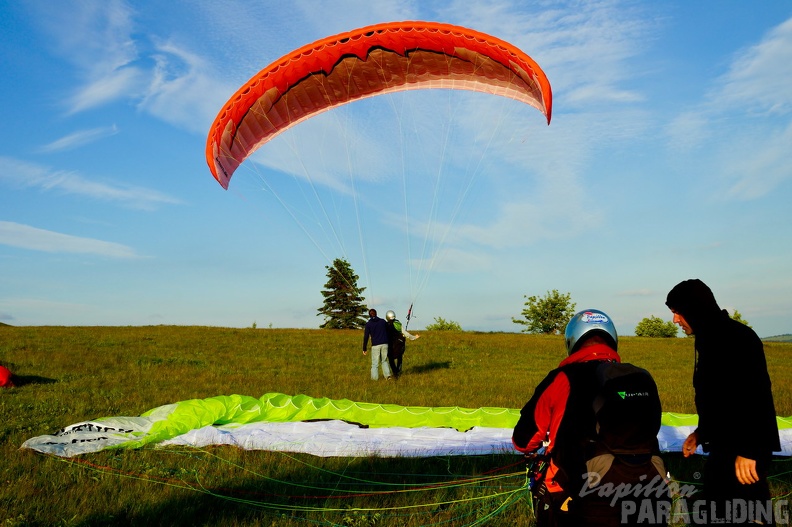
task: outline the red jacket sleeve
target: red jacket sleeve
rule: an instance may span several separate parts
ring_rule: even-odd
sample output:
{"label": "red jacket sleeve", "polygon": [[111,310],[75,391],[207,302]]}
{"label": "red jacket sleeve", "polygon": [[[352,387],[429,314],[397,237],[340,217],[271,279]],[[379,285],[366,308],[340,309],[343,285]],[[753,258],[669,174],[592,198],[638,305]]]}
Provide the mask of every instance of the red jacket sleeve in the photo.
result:
{"label": "red jacket sleeve", "polygon": [[552,451],[559,425],[563,417],[570,390],[569,378],[562,371],[551,378],[540,384],[532,398],[521,411],[521,416],[515,428],[512,439],[516,449],[521,452],[533,452],[540,448],[545,440],[549,441],[548,452]]}

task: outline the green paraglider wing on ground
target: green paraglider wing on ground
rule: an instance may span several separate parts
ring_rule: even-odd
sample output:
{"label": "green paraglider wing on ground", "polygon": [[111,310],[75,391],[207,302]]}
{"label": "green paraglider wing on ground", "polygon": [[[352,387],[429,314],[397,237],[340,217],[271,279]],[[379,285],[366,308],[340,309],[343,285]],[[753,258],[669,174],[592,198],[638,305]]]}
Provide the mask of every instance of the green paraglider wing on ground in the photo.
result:
{"label": "green paraglider wing on ground", "polygon": [[[511,433],[519,417],[519,410],[489,407],[473,409],[460,407],[416,407],[350,401],[346,399],[315,398],[304,395],[291,396],[279,393],[268,393],[258,398],[242,395],[227,395],[183,401],[154,408],[137,417],[107,417],[71,425],[54,434],[30,438],[21,447],[66,457],[112,448],[139,448],[152,444],[160,445],[173,444],[204,446],[212,444],[232,444],[242,448],[302,452],[323,456],[401,456],[468,455],[495,453],[516,453],[511,444]],[[697,415],[664,413],[659,438],[661,450],[678,452],[686,436],[694,429],[698,420]],[[792,455],[792,418],[778,418],[784,455]]]}

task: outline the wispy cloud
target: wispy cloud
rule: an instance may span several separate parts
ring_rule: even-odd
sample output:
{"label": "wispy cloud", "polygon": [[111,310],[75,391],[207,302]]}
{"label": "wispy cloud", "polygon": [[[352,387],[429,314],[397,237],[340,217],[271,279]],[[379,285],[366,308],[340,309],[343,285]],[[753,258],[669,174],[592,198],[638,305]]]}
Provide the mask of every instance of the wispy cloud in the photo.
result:
{"label": "wispy cloud", "polygon": [[745,137],[728,152],[723,154],[728,162],[723,170],[724,177],[732,182],[724,195],[728,198],[739,200],[748,200],[760,198],[768,194],[783,182],[792,178],[792,167],[789,162],[792,142],[792,119],[784,129],[769,127],[755,131],[751,137]]}
{"label": "wispy cloud", "polygon": [[[226,76],[217,74],[217,69],[208,65],[197,55],[171,41],[169,37],[140,31],[138,26],[146,23],[135,9],[123,0],[88,1],[60,7],[45,3],[35,4],[37,23],[41,25],[52,43],[53,51],[64,57],[75,66],[75,72],[80,84],[63,97],[67,114],[75,114],[121,100],[131,101],[144,110],[166,121],[186,128],[191,131],[205,131],[224,100],[233,90],[227,83]],[[69,19],[69,24],[62,24],[65,17]]]}
{"label": "wispy cloud", "polygon": [[695,111],[686,111],[676,116],[666,127],[666,133],[669,139],[669,144],[673,149],[683,151],[693,149],[701,145],[713,135],[710,119],[701,112]]}
{"label": "wispy cloud", "polygon": [[155,43],[156,49],[152,57],[155,66],[147,73],[147,84],[140,98],[139,108],[165,121],[193,132],[204,134],[209,128],[215,116],[235,88],[227,84],[226,78],[222,75],[218,75],[216,68],[209,64],[200,56],[170,41]]}
{"label": "wispy cloud", "polygon": [[[640,65],[629,61],[640,55],[652,39],[652,21],[641,12],[640,7],[619,1],[604,0],[596,2],[560,2],[555,9],[540,4],[526,8],[524,3],[513,2],[467,3],[471,12],[470,24],[515,44],[537,60],[550,78],[554,92],[569,107],[584,108],[593,101],[600,105],[606,102],[622,104],[644,100],[643,94],[625,87],[624,82],[641,74]],[[502,4],[500,9],[492,8]]]}
{"label": "wispy cloud", "polygon": [[[30,4],[35,11],[36,22],[42,27],[48,36],[54,52],[64,57],[77,67],[77,73],[83,80],[83,85],[71,94],[64,97],[68,104],[67,112],[72,113],[86,110],[126,96],[131,91],[139,92],[142,82],[140,78],[141,72],[134,64],[139,58],[138,46],[131,37],[134,31],[134,11],[124,2],[120,0],[74,2],[57,6],[44,2]],[[68,18],[68,24],[63,23]]]}
{"label": "wispy cloud", "polygon": [[99,77],[90,79],[85,85],[81,87],[68,99],[70,103],[68,112],[72,114],[95,108],[116,100],[140,95],[145,84],[144,74],[139,68],[123,68],[105,72],[94,72]]}
{"label": "wispy cloud", "polygon": [[120,203],[128,207],[146,210],[151,210],[161,205],[181,203],[178,199],[171,197],[155,190],[127,185],[104,183],[90,180],[74,172],[59,170],[6,157],[0,156],[0,183],[17,187],[37,188],[47,191],[56,190],[64,193],[78,195],[100,200]]}
{"label": "wispy cloud", "polygon": [[436,270],[444,272],[457,273],[470,273],[490,270],[493,264],[491,255],[485,253],[472,251],[468,251],[452,248],[443,249],[433,257],[428,259],[414,259],[411,263],[412,267],[428,274],[429,270]]}
{"label": "wispy cloud", "polygon": [[77,131],[67,135],[39,148],[39,152],[48,153],[71,150],[87,145],[103,138],[118,134],[118,128],[114,125],[109,127],[103,127]]}
{"label": "wispy cloud", "polygon": [[139,258],[133,249],[121,244],[89,238],[79,237],[41,229],[30,226],[12,222],[0,221],[0,244],[31,250],[55,253],[73,253],[90,254],[120,259]]}
{"label": "wispy cloud", "polygon": [[724,111],[731,112],[735,107],[743,107],[749,110],[765,113],[787,113],[792,111],[792,92],[789,88],[792,83],[792,17],[767,33],[759,43],[744,50],[737,54],[728,71],[719,81],[712,94],[713,104]]}
{"label": "wispy cloud", "polygon": [[725,112],[733,112],[735,108],[742,108],[747,120],[754,118],[750,124],[739,128],[740,134],[730,145],[723,176],[732,183],[726,194],[728,198],[744,200],[755,199],[766,195],[784,181],[792,179],[792,167],[789,163],[789,154],[792,141],[792,92],[789,88],[792,83],[792,17],[770,31],[758,44],[739,53],[714,93],[714,104]]}
{"label": "wispy cloud", "polygon": [[501,207],[499,217],[492,223],[484,226],[467,224],[460,226],[453,237],[456,242],[466,241],[494,248],[523,247],[531,245],[541,240],[569,238],[587,229],[587,226],[597,223],[594,214],[572,214],[562,206],[553,207],[547,203],[552,197],[548,196],[546,200],[536,200],[514,201]]}
{"label": "wispy cloud", "polygon": [[736,52],[726,72],[714,81],[705,99],[695,109],[688,109],[673,120],[667,129],[670,146],[681,151],[714,144],[718,155],[713,161],[718,168],[714,171],[720,182],[720,191],[714,186],[715,194],[727,200],[753,200],[765,196],[783,182],[792,178],[792,167],[789,163],[789,146],[792,142],[792,92],[788,88],[792,83],[792,17],[769,31],[759,42]]}

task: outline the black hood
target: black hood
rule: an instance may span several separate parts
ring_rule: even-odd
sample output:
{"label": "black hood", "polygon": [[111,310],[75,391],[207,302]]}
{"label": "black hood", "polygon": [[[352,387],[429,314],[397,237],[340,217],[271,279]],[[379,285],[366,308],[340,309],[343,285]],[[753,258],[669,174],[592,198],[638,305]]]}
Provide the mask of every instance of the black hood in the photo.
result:
{"label": "black hood", "polygon": [[710,288],[699,279],[689,279],[678,284],[668,293],[666,304],[672,310],[682,315],[689,324],[694,332],[703,328],[707,323],[720,317],[721,311]]}

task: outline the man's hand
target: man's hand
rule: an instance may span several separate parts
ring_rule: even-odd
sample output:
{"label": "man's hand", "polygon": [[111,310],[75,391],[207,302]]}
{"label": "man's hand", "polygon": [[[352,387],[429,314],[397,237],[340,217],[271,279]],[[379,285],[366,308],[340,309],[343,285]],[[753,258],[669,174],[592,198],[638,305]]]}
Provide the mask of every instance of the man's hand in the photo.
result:
{"label": "man's hand", "polygon": [[367,355],[367,351],[365,348],[363,351],[363,355],[365,356]]}
{"label": "man's hand", "polygon": [[684,457],[688,457],[694,454],[697,447],[699,443],[698,438],[697,432],[695,431],[689,435],[684,442],[682,450]]}
{"label": "man's hand", "polygon": [[737,456],[735,462],[736,477],[741,484],[752,484],[759,481],[759,477],[756,468],[756,461],[741,456]]}

